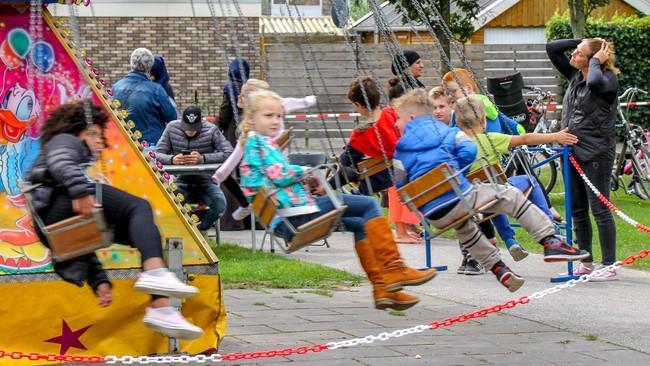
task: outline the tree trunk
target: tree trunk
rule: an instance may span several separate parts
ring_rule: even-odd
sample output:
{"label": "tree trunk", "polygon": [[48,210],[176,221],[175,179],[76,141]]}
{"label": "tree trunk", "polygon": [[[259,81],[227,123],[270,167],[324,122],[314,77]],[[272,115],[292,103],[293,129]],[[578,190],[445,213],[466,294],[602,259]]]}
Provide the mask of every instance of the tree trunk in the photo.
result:
{"label": "tree trunk", "polygon": [[[434,24],[435,28],[436,35],[441,44],[442,48],[446,54],[451,62],[450,43],[450,38],[448,37],[440,26]],[[439,7],[440,13],[443,19],[444,24],[450,24],[450,0],[439,0]],[[444,55],[440,55],[441,70],[441,74],[444,74],[450,70],[446,63],[444,61]]]}
{"label": "tree trunk", "polygon": [[574,39],[575,38],[580,39],[584,38],[584,34],[586,21],[586,16],[584,4],[584,0],[568,0],[568,4],[570,15],[570,23]]}

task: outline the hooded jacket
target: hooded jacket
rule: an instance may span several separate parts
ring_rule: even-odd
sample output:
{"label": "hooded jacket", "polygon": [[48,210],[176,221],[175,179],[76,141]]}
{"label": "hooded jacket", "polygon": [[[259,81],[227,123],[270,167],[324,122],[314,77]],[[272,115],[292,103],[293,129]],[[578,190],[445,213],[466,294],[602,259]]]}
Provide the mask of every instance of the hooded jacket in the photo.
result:
{"label": "hooded jacket", "polygon": [[235,145],[237,138],[238,116],[242,115],[242,110],[237,107],[236,103],[243,85],[249,78],[250,68],[248,62],[242,58],[236,58],[229,64],[228,81],[224,87],[223,92],[222,103],[220,107],[219,114],[218,125],[225,137],[231,144]]}
{"label": "hooded jacket", "polygon": [[[473,163],[477,154],[477,147],[466,134],[457,128],[449,126],[429,116],[423,116],[410,121],[406,126],[404,134],[397,143],[394,159],[395,174],[398,188],[420,177],[443,163],[448,163],[453,171],[458,171]],[[448,207],[455,205],[460,200],[451,189],[442,195],[418,208],[426,217]],[[474,187],[465,179],[464,174],[457,175],[460,185],[460,189],[466,196]]]}

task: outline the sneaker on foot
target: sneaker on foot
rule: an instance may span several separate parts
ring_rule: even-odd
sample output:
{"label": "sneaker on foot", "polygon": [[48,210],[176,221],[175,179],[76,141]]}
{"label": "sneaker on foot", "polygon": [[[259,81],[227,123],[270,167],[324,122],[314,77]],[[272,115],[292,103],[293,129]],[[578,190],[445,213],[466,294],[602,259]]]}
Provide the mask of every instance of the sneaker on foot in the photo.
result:
{"label": "sneaker on foot", "polygon": [[541,241],[544,248],[544,262],[561,262],[581,260],[586,258],[590,255],[587,251],[574,248],[566,244],[560,237],[554,236],[550,236]]}
{"label": "sneaker on foot", "polygon": [[185,298],[193,296],[198,293],[198,289],[193,286],[187,285],[178,279],[175,274],[164,268],[160,268],[160,269],[145,271],[140,274],[135,284],[136,289],[149,294],[153,294],[178,298]]}
{"label": "sneaker on foot", "polygon": [[460,266],[459,266],[457,270],[457,274],[465,274],[465,269],[467,265],[468,260],[466,256],[463,256],[463,259]]}
{"label": "sneaker on foot", "polygon": [[517,275],[502,262],[500,262],[493,267],[492,271],[496,276],[498,281],[511,292],[515,292],[525,283],[525,279]]}
{"label": "sneaker on foot", "polygon": [[469,258],[466,265],[464,274],[467,275],[482,275],[484,272],[483,268],[480,264],[479,262],[472,258]]}
{"label": "sneaker on foot", "polygon": [[143,322],[149,327],[171,338],[186,339],[195,339],[202,335],[202,329],[190,323],[173,307],[163,307],[161,308],[147,308]]}
{"label": "sneaker on foot", "polygon": [[617,280],[617,275],[615,270],[608,270],[606,271],[592,275],[592,277],[588,280],[591,282],[604,282]]}
{"label": "sneaker on foot", "polygon": [[515,261],[520,261],[527,257],[530,254],[514,239],[509,239],[507,240],[506,241],[506,245],[510,254]]}
{"label": "sneaker on foot", "polygon": [[251,210],[250,207],[240,207],[232,213],[232,218],[237,221],[241,221],[247,217],[251,214]]}

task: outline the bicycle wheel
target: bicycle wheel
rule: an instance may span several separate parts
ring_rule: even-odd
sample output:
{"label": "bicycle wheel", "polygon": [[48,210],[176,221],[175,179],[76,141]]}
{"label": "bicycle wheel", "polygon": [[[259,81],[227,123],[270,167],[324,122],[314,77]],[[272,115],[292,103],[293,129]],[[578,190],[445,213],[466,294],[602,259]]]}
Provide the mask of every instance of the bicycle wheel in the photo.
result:
{"label": "bicycle wheel", "polygon": [[549,162],[538,167],[534,167],[539,163],[547,159],[552,155],[545,151],[538,152],[530,153],[529,156],[530,166],[533,167],[533,171],[537,176],[543,188],[547,194],[551,193],[556,183],[557,179],[558,163],[554,160],[549,161]]}
{"label": "bicycle wheel", "polygon": [[632,154],[631,157],[633,164],[633,177],[635,179],[632,185],[635,194],[640,198],[645,200],[650,198],[650,180],[647,174],[646,168],[642,162],[637,158],[636,154]]}

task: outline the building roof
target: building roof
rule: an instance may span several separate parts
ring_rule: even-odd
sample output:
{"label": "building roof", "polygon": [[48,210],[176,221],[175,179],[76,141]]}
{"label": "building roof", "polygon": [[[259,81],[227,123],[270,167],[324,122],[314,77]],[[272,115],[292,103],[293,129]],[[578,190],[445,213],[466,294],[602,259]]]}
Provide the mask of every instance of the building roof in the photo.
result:
{"label": "building roof", "polygon": [[[343,36],[342,30],[335,25],[330,16],[307,17],[275,16],[262,16],[260,19],[260,32],[269,35],[282,35],[291,36],[295,34],[301,34],[305,31],[312,34],[319,35]],[[301,24],[300,18],[303,20]]]}
{"label": "building roof", "polygon": [[[479,29],[518,3],[521,0],[479,0],[479,13],[476,19],[473,21],[474,29]],[[402,23],[402,17],[396,6],[386,1],[379,6],[389,26],[394,30],[411,30],[409,24]],[[374,12],[369,12],[350,26],[351,29],[358,32],[373,31],[376,29],[376,24],[373,16]],[[650,0],[621,0],[645,14],[650,14]],[[426,30],[426,27],[420,23],[413,26],[417,31]],[[451,13],[458,11],[457,7],[452,2],[451,9]]]}

